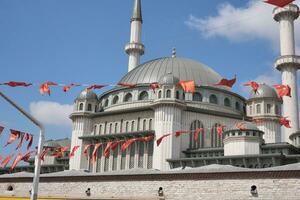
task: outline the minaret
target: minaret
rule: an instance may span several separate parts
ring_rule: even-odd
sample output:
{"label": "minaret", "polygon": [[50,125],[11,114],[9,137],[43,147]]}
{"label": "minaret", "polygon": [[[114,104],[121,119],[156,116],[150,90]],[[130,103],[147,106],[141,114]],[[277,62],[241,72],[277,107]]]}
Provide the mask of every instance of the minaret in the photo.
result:
{"label": "minaret", "polygon": [[136,67],[140,64],[140,56],[144,54],[144,46],[141,42],[142,20],[141,1],[142,0],[134,0],[133,13],[131,19],[131,30],[130,43],[128,43],[125,47],[125,52],[129,55],[128,72],[135,68]]}
{"label": "minaret", "polygon": [[294,133],[298,131],[299,127],[299,112],[298,108],[297,75],[297,71],[300,67],[300,57],[295,55],[295,50],[294,27],[294,22],[299,16],[299,7],[293,4],[290,4],[282,8],[280,7],[275,8],[273,12],[273,16],[275,21],[279,22],[280,26],[280,42],[281,56],[276,60],[275,65],[276,69],[282,72],[282,84],[291,86],[291,97],[283,97],[283,109],[282,116],[287,117],[291,120],[291,124],[292,128],[285,128],[284,127],[282,141],[291,143],[289,136]]}

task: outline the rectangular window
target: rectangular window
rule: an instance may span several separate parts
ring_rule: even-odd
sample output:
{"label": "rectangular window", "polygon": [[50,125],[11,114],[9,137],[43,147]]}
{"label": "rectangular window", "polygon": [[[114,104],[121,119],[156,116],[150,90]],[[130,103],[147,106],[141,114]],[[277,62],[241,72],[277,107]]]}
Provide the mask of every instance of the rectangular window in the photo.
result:
{"label": "rectangular window", "polygon": [[257,114],[261,114],[261,106],[262,105],[258,104],[256,106],[256,112]]}
{"label": "rectangular window", "polygon": [[266,113],[270,114],[271,112],[271,104],[267,104],[267,108]]}

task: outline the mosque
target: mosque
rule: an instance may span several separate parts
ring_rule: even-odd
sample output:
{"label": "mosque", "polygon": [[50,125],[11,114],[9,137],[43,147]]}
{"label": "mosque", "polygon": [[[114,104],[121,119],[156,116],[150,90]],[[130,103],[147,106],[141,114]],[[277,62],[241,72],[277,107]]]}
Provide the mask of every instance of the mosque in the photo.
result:
{"label": "mosque", "polygon": [[[145,48],[141,39],[143,19],[140,0],[134,0],[133,12],[131,19],[131,32],[130,41],[124,48],[129,57],[128,72],[120,79],[119,83],[133,84],[137,87],[116,87],[98,96],[91,90],[83,90],[74,101],[74,110],[70,117],[73,123],[71,146],[80,145],[80,149],[69,163],[70,168],[75,170],[86,169],[92,172],[100,172],[126,170],[135,168],[154,169],[165,171],[175,168],[196,167],[213,164],[228,165],[249,168],[264,168],[300,162],[300,141],[297,84],[297,71],[300,66],[300,57],[295,55],[294,22],[299,16],[299,9],[296,5],[290,4],[284,8],[274,8],[273,16],[280,26],[281,56],[275,61],[275,67],[282,75],[282,84],[287,84],[291,87],[292,97],[284,97],[281,101],[274,88],[265,84],[261,84],[257,93],[251,92],[247,100],[227,87],[213,86],[223,77],[206,65],[191,59],[177,57],[175,48],[171,57],[156,58],[141,64],[140,57],[144,54]],[[88,160],[84,155],[84,146],[88,144],[105,143],[109,141],[114,141],[154,135],[157,139],[167,133],[173,133],[179,130],[190,130],[192,134],[187,134],[180,137],[172,135],[157,146],[153,140],[146,142],[138,141],[133,144],[125,151],[121,151],[120,145],[107,158],[102,155],[106,145],[100,146],[95,164],[90,162],[92,149],[88,153]],[[194,80],[196,87],[195,93],[185,92],[177,83],[182,80]],[[278,119],[282,116],[289,117],[292,128],[281,127]],[[197,128],[203,128],[203,133],[199,136],[198,141],[194,141],[192,133]],[[221,135],[217,134],[216,127],[221,124],[226,125],[225,132]],[[241,130],[234,127],[237,122],[244,122],[245,129]],[[153,90],[148,86],[153,83],[158,83],[161,87]]]}

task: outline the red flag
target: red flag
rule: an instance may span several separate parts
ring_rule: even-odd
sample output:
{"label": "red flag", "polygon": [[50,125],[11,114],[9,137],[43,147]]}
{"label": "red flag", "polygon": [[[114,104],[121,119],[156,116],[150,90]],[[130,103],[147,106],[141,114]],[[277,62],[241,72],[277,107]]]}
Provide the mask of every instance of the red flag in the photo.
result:
{"label": "red flag", "polygon": [[153,135],[149,135],[151,136],[146,136],[142,138],[143,143],[144,142],[148,142],[152,140],[152,138],[153,140],[155,136]]}
{"label": "red flag", "polygon": [[279,97],[282,98],[284,96],[292,97],[291,96],[291,89],[289,85],[273,85],[275,88]]}
{"label": "red flag", "polygon": [[194,140],[198,142],[199,136],[200,133],[203,132],[204,129],[202,128],[197,128],[194,133]]}
{"label": "red flag", "polygon": [[257,82],[251,81],[246,83],[245,82],[244,86],[250,86],[254,92],[256,94],[259,87],[259,84]]}
{"label": "red flag", "polygon": [[123,151],[124,151],[132,144],[138,139],[135,138],[131,138],[133,139],[130,139],[126,141],[124,141],[126,142],[122,144],[121,149]]}
{"label": "red flag", "polygon": [[265,0],[264,2],[266,3],[280,7],[284,7],[289,4],[293,2],[294,1],[296,0]]}
{"label": "red flag", "polygon": [[24,87],[28,87],[32,85],[31,83],[19,82],[11,81],[3,84],[11,87],[16,87],[20,86]]}
{"label": "red flag", "polygon": [[21,160],[23,158],[23,154],[21,153],[19,153],[13,162],[12,166],[11,167],[11,171],[14,169]]}
{"label": "red flag", "polygon": [[236,128],[237,128],[242,131],[245,131],[246,130],[245,123],[243,122],[238,122],[237,124],[236,122],[236,126],[235,124]]}
{"label": "red flag", "polygon": [[134,84],[122,83],[118,83],[117,85],[119,86],[131,88],[135,88],[137,85],[138,84]]}
{"label": "red flag", "polygon": [[118,146],[121,142],[122,141],[118,141],[114,142],[111,146],[111,150],[114,151]]}
{"label": "red flag", "polygon": [[217,133],[218,135],[222,135],[224,131],[224,128],[227,126],[222,125],[218,125],[216,128]]}
{"label": "red flag", "polygon": [[1,126],[0,127],[0,137],[2,133],[5,128]]}
{"label": "red flag", "polygon": [[154,94],[155,93],[155,89],[161,88],[160,87],[160,85],[156,83],[153,83],[148,86],[153,90]]}
{"label": "red flag", "polygon": [[63,157],[65,153],[69,148],[69,146],[65,147],[58,147],[52,155],[53,156],[59,158]]}
{"label": "red flag", "polygon": [[226,86],[232,88],[232,87],[236,82],[236,75],[235,78],[230,80],[226,79],[222,79],[216,84],[214,85],[217,86]]}
{"label": "red flag", "polygon": [[97,156],[97,152],[99,148],[102,144],[103,143],[99,143],[95,145],[92,155],[92,163],[95,163],[96,161]]}
{"label": "red flag", "polygon": [[166,134],[162,136],[156,140],[157,146],[159,146],[163,139],[171,135],[172,134]]}
{"label": "red flag", "polygon": [[23,141],[25,134],[26,133],[21,132],[20,135],[20,141],[17,147],[16,148],[17,151],[20,147],[21,149],[22,143],[23,145]]}
{"label": "red flag", "polygon": [[49,96],[51,92],[50,90],[50,87],[48,86],[55,86],[59,84],[53,82],[47,81],[49,82],[42,83],[40,86],[40,92],[42,95],[46,93],[48,93]]}
{"label": "red flag", "polygon": [[33,141],[33,135],[28,133],[26,133],[25,138],[26,141],[30,141],[29,142],[27,146],[27,150],[29,150],[32,145]]}
{"label": "red flag", "polygon": [[44,161],[45,156],[50,149],[51,148],[45,148],[42,152],[39,158],[40,160]]}
{"label": "red flag", "polygon": [[191,132],[189,131],[176,131],[175,134],[176,137],[178,137],[184,134],[187,134]]}
{"label": "red flag", "polygon": [[21,160],[25,161],[29,161],[27,160],[32,156],[30,155],[36,151],[31,151],[29,152],[22,157]]}
{"label": "red flag", "polygon": [[110,142],[108,142],[104,150],[103,154],[105,158],[108,158],[110,154],[110,149],[112,144],[113,144],[110,140]]}
{"label": "red flag", "polygon": [[281,117],[279,120],[279,122],[281,125],[286,127],[287,128],[292,128],[290,124],[291,121],[286,118],[288,117]]}
{"label": "red flag", "polygon": [[11,154],[7,156],[1,163],[2,167],[5,168],[10,161],[14,155],[15,154]]}
{"label": "red flag", "polygon": [[88,159],[88,149],[91,145],[92,144],[88,144],[84,146],[84,154],[87,159]]}
{"label": "red flag", "polygon": [[76,84],[73,83],[66,85],[63,87],[63,91],[66,92],[70,90],[72,86],[73,87],[76,86],[80,86],[80,84]]}
{"label": "red flag", "polygon": [[92,85],[87,88],[88,90],[93,89],[100,89],[108,86],[110,85],[104,84],[95,84],[97,85]]}
{"label": "red flag", "polygon": [[75,153],[79,148],[81,146],[76,145],[78,146],[74,146],[69,156],[69,158],[74,157]]}
{"label": "red flag", "polygon": [[195,91],[195,82],[192,80],[182,80],[184,81],[181,81],[177,84],[180,85],[182,87],[185,92],[190,92],[194,93]]}
{"label": "red flag", "polygon": [[5,147],[10,144],[14,142],[14,141],[20,137],[20,131],[18,131],[10,129],[10,133],[9,138],[6,145],[3,147]]}

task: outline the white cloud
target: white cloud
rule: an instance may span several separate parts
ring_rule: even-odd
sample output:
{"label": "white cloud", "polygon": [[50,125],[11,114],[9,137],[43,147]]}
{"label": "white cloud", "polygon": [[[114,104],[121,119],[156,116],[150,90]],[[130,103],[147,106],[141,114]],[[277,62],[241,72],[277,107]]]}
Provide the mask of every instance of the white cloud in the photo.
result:
{"label": "white cloud", "polygon": [[70,126],[71,124],[71,120],[69,119],[69,115],[71,114],[73,109],[73,105],[65,104],[61,104],[57,102],[45,101],[40,101],[36,102],[31,102],[30,105],[30,113],[39,120],[43,123],[48,125],[63,126]]}
{"label": "white cloud", "polygon": [[[250,0],[245,7],[235,7],[229,3],[224,3],[218,7],[218,14],[215,16],[211,16],[204,18],[198,18],[192,15],[190,16],[189,20],[185,22],[190,28],[198,30],[203,36],[207,38],[214,37],[223,37],[231,41],[238,42],[243,41],[247,41],[255,39],[262,39],[267,41],[271,44],[273,48],[279,49],[279,29],[278,25],[272,18],[272,10],[274,7],[268,4],[264,3],[260,0]],[[298,53],[300,50],[300,38],[295,33]],[[296,33],[300,33],[300,26],[296,23],[295,28]],[[300,0],[297,0],[296,3],[300,3]],[[295,22],[298,23],[299,20]]]}

